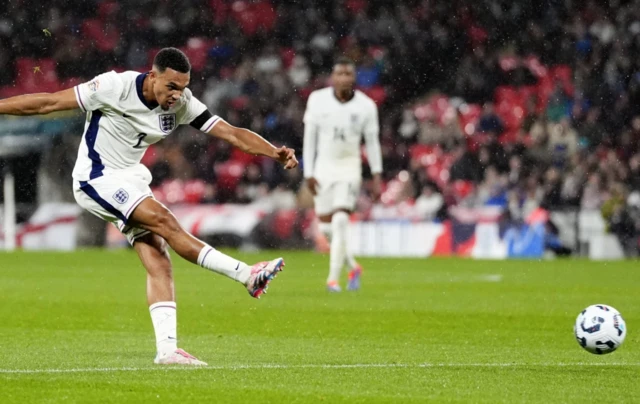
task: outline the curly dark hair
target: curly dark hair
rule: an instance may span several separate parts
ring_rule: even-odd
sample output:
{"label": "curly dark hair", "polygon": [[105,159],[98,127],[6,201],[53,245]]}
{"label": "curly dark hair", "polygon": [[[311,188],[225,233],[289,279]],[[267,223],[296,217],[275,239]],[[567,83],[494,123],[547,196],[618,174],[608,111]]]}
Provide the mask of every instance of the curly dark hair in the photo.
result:
{"label": "curly dark hair", "polygon": [[188,58],[180,49],[169,47],[161,50],[157,53],[154,59],[153,66],[162,74],[168,67],[181,73],[189,73],[191,69],[191,65]]}

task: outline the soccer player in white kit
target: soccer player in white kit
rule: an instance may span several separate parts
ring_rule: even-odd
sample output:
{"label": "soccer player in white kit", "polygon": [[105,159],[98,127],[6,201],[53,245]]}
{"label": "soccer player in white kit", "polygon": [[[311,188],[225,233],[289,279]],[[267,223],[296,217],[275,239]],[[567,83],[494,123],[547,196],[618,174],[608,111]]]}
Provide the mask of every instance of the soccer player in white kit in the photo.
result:
{"label": "soccer player in white kit", "polygon": [[176,308],[172,267],[167,244],[184,259],[243,284],[252,296],[257,298],[266,291],[268,284],[285,265],[282,258],[250,266],[218,251],[186,232],[167,208],[155,199],[149,187],[152,175],[140,162],[148,146],[165,138],[179,125],[185,124],[224,140],[248,153],[272,157],[289,169],[298,166],[294,150],[284,147],[277,148],[258,135],[248,130],[231,126],[218,116],[212,115],[202,103],[194,97],[188,87],[191,67],[187,57],[177,48],[164,48],[156,55],[151,71],[142,74],[131,71],[121,73],[109,72],[98,76],[89,82],[60,92],[31,94],[0,100],[0,114],[19,115],[35,115],[79,108],[87,114],[85,128],[73,174],[73,187],[76,200],[81,207],[109,222],[115,224],[131,243],[147,271],[147,298],[156,337],[157,353],[153,363],[165,364],[207,365],[177,346],[177,332]]}
{"label": "soccer player in white kit", "polygon": [[327,290],[331,292],[341,292],[339,283],[341,270],[345,263],[350,266],[348,290],[356,290],[360,288],[361,267],[354,258],[348,246],[348,231],[349,215],[355,208],[361,185],[362,177],[360,148],[363,136],[366,144],[367,157],[373,178],[373,197],[376,201],[380,197],[382,182],[381,177],[382,165],[377,108],[373,100],[359,90],[355,90],[355,65],[349,58],[339,58],[334,65],[331,77],[332,86],[311,92],[304,117],[305,128],[304,133],[303,160],[304,176],[307,184],[314,197],[315,212],[319,219],[320,229],[330,241],[330,268],[327,283]]}

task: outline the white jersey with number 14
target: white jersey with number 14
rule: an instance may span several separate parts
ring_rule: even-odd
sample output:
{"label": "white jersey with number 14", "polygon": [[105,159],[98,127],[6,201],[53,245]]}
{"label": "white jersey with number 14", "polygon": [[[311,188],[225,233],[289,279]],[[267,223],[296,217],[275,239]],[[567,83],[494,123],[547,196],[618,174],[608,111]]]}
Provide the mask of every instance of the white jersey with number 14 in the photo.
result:
{"label": "white jersey with number 14", "polygon": [[361,168],[362,162],[360,148],[363,136],[366,144],[368,160],[372,173],[377,174],[382,171],[381,151],[378,137],[379,133],[378,114],[377,108],[373,100],[357,89],[351,100],[343,103],[336,98],[332,86],[311,92],[304,117],[305,129],[305,138],[303,154],[304,177],[309,178],[313,177],[322,183],[326,183],[338,181],[359,181],[362,175]]}

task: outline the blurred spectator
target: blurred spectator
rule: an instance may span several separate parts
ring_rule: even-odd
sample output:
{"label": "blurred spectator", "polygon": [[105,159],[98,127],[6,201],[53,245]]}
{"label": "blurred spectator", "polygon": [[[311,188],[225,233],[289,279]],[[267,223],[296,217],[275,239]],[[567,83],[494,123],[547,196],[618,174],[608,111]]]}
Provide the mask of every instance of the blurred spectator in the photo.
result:
{"label": "blurred spectator", "polygon": [[414,207],[416,216],[424,220],[433,220],[443,206],[444,200],[441,194],[437,190],[433,183],[426,183],[423,187],[421,193],[416,200]]}
{"label": "blurred spectator", "polygon": [[404,139],[410,140],[415,139],[418,132],[418,123],[415,117],[414,111],[408,108],[402,111],[402,120],[398,130],[399,135]]}
{"label": "blurred spectator", "polygon": [[548,129],[549,137],[548,146],[551,157],[554,164],[560,167],[564,166],[564,162],[572,157],[578,151],[578,139],[577,132],[570,125],[569,117],[564,117],[557,123],[550,123]]}
{"label": "blurred spectator", "polygon": [[454,149],[453,154],[454,161],[450,170],[450,181],[462,180],[476,182],[478,182],[481,177],[483,170],[479,163],[475,154],[468,150],[465,143],[462,143]]}
{"label": "blurred spectator", "polygon": [[601,175],[597,173],[593,173],[588,176],[587,184],[585,185],[582,197],[581,206],[584,209],[591,209],[591,210],[600,208],[605,197],[601,176]]}
{"label": "blurred spectator", "polygon": [[563,89],[560,82],[556,82],[555,87],[552,93],[548,102],[546,112],[547,118],[549,122],[554,123],[559,121],[569,116],[570,112],[570,102],[569,98]]}
{"label": "blurred spectator", "polygon": [[307,64],[306,58],[300,55],[296,55],[293,59],[291,66],[288,71],[288,75],[290,80],[294,87],[299,88],[308,85],[311,77],[311,72]]}
{"label": "blurred spectator", "polygon": [[267,184],[263,182],[261,168],[256,164],[249,164],[246,168],[245,172],[237,186],[236,191],[236,201],[239,203],[250,203],[266,196],[268,192],[268,188]]}
{"label": "blurred spectator", "polygon": [[579,126],[580,136],[592,151],[599,145],[603,143],[606,138],[606,131],[604,125],[599,121],[601,112],[599,106],[589,109],[586,115],[586,120]]}
{"label": "blurred spectator", "polygon": [[544,175],[543,186],[543,194],[540,206],[545,209],[550,210],[559,208],[563,206],[563,202],[561,196],[562,187],[561,180],[561,175],[559,170],[555,168],[549,168]]}
{"label": "blurred spectator", "polygon": [[483,111],[479,123],[478,127],[478,131],[482,133],[491,133],[498,136],[502,134],[504,130],[504,125],[502,121],[499,116],[495,113],[494,106],[493,102],[486,102],[483,106]]}
{"label": "blurred spectator", "polygon": [[506,189],[506,179],[504,176],[500,175],[496,167],[491,165],[486,168],[484,181],[478,186],[476,203],[479,207],[484,205],[505,207],[508,205]]}
{"label": "blurred spectator", "polygon": [[364,88],[368,88],[377,85],[379,81],[380,75],[380,70],[371,56],[366,56],[362,64],[357,70],[356,83],[359,87]]}

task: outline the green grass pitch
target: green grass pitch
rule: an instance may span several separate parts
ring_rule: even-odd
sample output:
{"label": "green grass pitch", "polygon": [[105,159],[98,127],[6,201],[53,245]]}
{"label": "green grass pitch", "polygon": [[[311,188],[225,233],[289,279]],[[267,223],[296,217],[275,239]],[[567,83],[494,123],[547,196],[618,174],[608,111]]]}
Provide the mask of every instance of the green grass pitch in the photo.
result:
{"label": "green grass pitch", "polygon": [[[457,259],[364,259],[363,289],[357,293],[328,294],[324,288],[328,257],[310,253],[282,252],[288,265],[261,300],[252,299],[240,285],[174,257],[178,302],[178,336],[182,347],[210,364],[206,369],[163,368],[152,365],[155,343],[145,297],[145,273],[132,251],[89,251],[72,253],[30,253],[0,254],[0,403],[60,402],[309,403],[528,402],[638,402],[640,395],[640,264],[636,262],[597,263],[578,260],[558,261],[477,261]],[[582,350],[573,338],[572,325],[580,309],[595,303],[610,304],[620,310],[630,329],[625,344],[611,355],[597,356]],[[265,251],[255,255],[233,253],[250,263],[277,255]]]}

